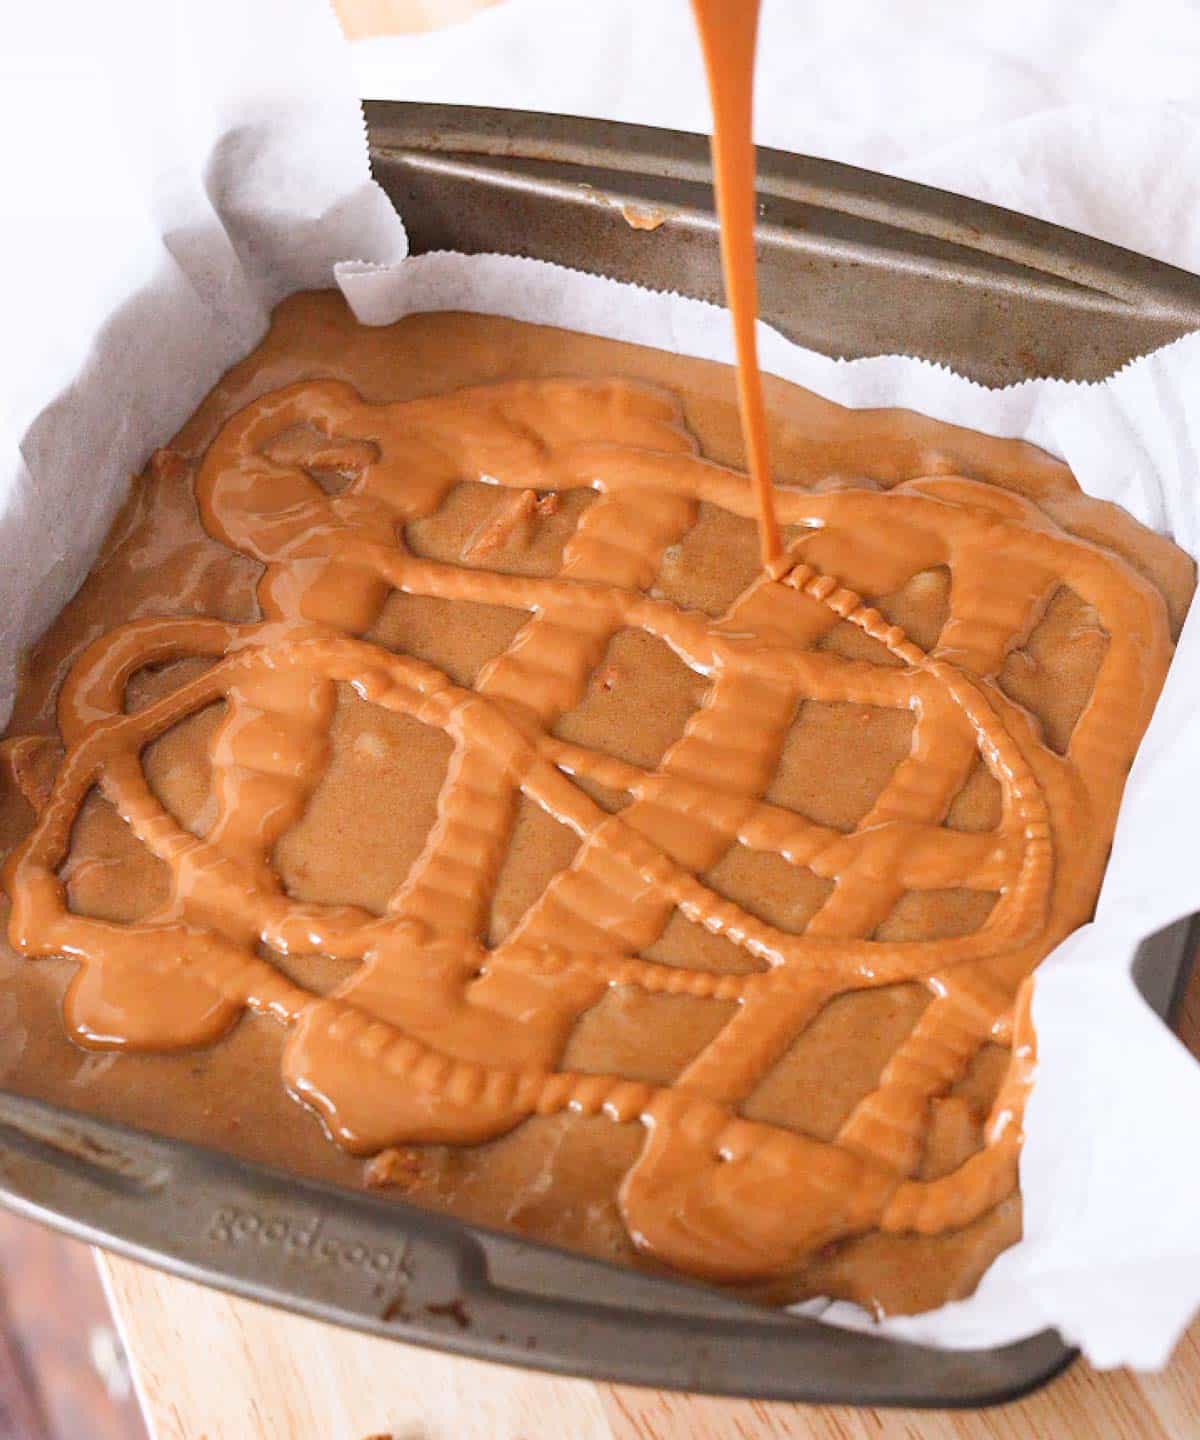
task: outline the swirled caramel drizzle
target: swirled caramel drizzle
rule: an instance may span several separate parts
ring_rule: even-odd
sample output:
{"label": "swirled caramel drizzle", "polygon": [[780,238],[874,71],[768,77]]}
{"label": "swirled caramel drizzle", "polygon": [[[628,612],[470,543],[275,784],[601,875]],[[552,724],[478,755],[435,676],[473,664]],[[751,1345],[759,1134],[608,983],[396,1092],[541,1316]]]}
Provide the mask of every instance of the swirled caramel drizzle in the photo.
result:
{"label": "swirled caramel drizzle", "polygon": [[[246,1008],[288,1027],[283,1074],[343,1146],[362,1153],[403,1142],[477,1143],[564,1110],[645,1128],[644,1148],[622,1183],[619,1210],[636,1246],[677,1268],[726,1281],[785,1275],[824,1245],[870,1231],[935,1234],[967,1224],[1013,1190],[1032,1046],[1021,986],[1044,954],[1091,912],[1126,772],[1159,691],[1172,647],[1163,595],[1124,558],[1065,529],[1025,495],[947,473],[892,487],[775,490],[788,547],[777,580],[763,574],[719,617],[672,604],[655,581],[705,506],[748,518],[754,505],[743,475],[700,457],[671,395],[640,383],[553,380],[495,384],[407,402],[369,404],[343,380],[289,384],[261,396],[225,422],[199,465],[195,493],[209,534],[263,566],[257,623],[194,617],[137,619],[98,637],[74,664],[58,701],[65,755],[32,830],[5,867],[12,943],[27,956],[66,955],[80,963],[65,1004],[69,1030],[85,1046],[169,1049],[213,1042]],[[369,704],[443,733],[453,749],[431,831],[405,879],[381,911],[295,899],[279,879],[275,849],[303,816],[329,764],[338,684]],[[908,982],[932,998],[873,1086],[829,1141],[745,1116],[745,1103],[792,1043],[839,997]],[[817,700],[910,713],[912,747],[856,825],[838,829],[767,798],[797,708]],[[657,764],[637,764],[558,734],[620,631],[655,636],[705,683],[705,698]],[[535,498],[591,493],[552,576],[499,572],[478,557],[458,564],[418,555],[403,538],[467,479]],[[565,1068],[561,1059],[580,1020],[615,986],[733,1006],[732,1015],[671,1084]],[[996,678],[1064,586],[1093,608],[1107,640],[1090,701],[1059,750]],[[97,788],[170,877],[169,899],[138,923],[89,918],[69,907],[62,871],[81,804]],[[392,593],[507,607],[526,616],[511,642],[466,686],[430,663],[364,638]],[[1011,1062],[977,1151],[945,1176],[919,1178],[933,1110],[987,1043],[1011,1046]],[[522,799],[574,832],[581,844],[499,943],[486,943],[493,897]],[[218,701],[225,708],[210,745],[213,809],[204,833],[184,827],[148,784],[141,757],[159,736]],[[718,892],[702,878],[733,845],[812,872],[830,887],[806,925],[782,929]],[[885,921],[905,895],[953,888],[999,896],[979,929],[944,939],[888,939]],[[941,566],[950,574],[948,618],[924,648],[872,603]],[[721,938],[745,958],[740,974],[670,964],[647,956],[676,917]],[[947,827],[947,811],[980,761],[1000,789],[999,823],[980,833]],[[185,658],[206,663],[150,704],[130,710],[125,691],[138,672]],[[351,974],[328,995],[301,984],[283,962],[316,953],[349,963]],[[871,649],[859,660],[823,643],[848,628]],[[593,798],[596,784],[627,799],[615,814]],[[348,483],[334,494],[320,480],[335,471]]]}

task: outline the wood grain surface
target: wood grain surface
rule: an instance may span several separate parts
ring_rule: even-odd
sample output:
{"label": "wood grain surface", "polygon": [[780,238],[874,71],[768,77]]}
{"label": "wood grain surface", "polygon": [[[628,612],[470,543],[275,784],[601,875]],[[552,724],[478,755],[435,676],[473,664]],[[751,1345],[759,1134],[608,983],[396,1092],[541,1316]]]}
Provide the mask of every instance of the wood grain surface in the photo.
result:
{"label": "wood grain surface", "polygon": [[1193,1328],[1162,1375],[1099,1374],[1081,1362],[1039,1393],[1013,1405],[975,1412],[916,1412],[728,1401],[544,1376],[360,1336],[161,1276],[134,1263],[109,1258],[105,1262],[113,1304],[130,1351],[153,1440],[524,1440],[910,1440],[1052,1440],[1179,1440],[1200,1435],[1200,1323]]}
{"label": "wood grain surface", "polygon": [[[332,0],[345,34],[352,40],[377,36],[418,32],[460,23],[501,0]],[[563,3],[575,3],[575,0],[563,0]]]}

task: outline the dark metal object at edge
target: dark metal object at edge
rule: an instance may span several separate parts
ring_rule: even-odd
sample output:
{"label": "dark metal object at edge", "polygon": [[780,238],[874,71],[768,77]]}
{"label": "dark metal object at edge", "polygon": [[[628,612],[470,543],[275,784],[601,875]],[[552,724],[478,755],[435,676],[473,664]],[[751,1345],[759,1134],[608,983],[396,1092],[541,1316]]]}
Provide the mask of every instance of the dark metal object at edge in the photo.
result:
{"label": "dark metal object at edge", "polygon": [[[760,306],[763,317],[797,342],[836,357],[899,352],[938,361],[988,385],[1001,385],[1041,375],[1093,381],[1200,325],[1200,276],[999,207],[838,163],[761,148],[758,153]],[[722,292],[706,137],[571,117],[461,107],[367,102],[374,174],[405,217],[414,253],[445,248],[529,255],[648,286],[719,302]],[[634,230],[620,212],[626,203],[664,216],[654,231]]]}
{"label": "dark metal object at edge", "polygon": [[[363,1193],[318,1184],[176,1140],[164,1139],[20,1097],[0,1094],[0,1202],[77,1236],[179,1274],[325,1320],[469,1356],[595,1378],[721,1394],[863,1405],[980,1406],[1013,1399],[1057,1374],[1074,1356],[1052,1331],[992,1351],[940,1351],[849,1332],[734,1300],[712,1288],[633,1272]],[[922,355],[992,384],[1049,374],[1089,380],[1200,325],[1200,278],[1011,212],[830,162],[761,151],[759,247],[763,316],[789,336],[828,354],[851,356],[891,351]],[[719,263],[704,137],[555,116],[372,102],[366,106],[375,174],[406,219],[415,252],[441,248],[526,254],[716,301],[720,296]],[[1156,1012],[1169,1016],[1189,972],[1197,934],[1185,920],[1142,944],[1134,975]],[[620,212],[626,203],[663,212],[658,230],[634,230]]]}

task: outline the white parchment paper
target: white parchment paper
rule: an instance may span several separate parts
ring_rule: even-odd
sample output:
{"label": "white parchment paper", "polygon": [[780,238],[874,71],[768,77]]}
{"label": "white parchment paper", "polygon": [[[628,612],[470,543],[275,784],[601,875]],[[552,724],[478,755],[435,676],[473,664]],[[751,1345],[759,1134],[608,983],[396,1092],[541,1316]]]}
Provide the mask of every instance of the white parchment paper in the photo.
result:
{"label": "white parchment paper", "polygon": [[176,430],[228,366],[262,337],[273,304],[293,290],[331,285],[331,265],[337,259],[392,260],[406,252],[403,227],[368,172],[347,47],[325,0],[167,0],[151,5],[138,0],[55,0],[42,5],[0,5],[0,586],[0,722],[10,711],[15,656],[43,630],[78,586],[115,513],[129,475],[142,467],[153,445]]}
{"label": "white parchment paper", "polygon": [[[49,84],[63,83],[64,138],[85,134],[88,170],[75,189],[63,168],[27,166],[21,209],[0,250],[10,318],[0,343],[5,385],[0,419],[0,703],[6,713],[16,661],[83,579],[132,472],[178,427],[222,372],[261,336],[271,304],[288,292],[337,280],[363,323],[385,323],[411,311],[463,308],[568,327],[706,358],[732,360],[727,315],[715,307],[529,261],[444,255],[406,259],[403,229],[368,176],[361,122],[340,38],[323,0],[211,0],[203,7],[110,0],[99,22],[79,0],[71,30],[71,4],[28,21],[2,94],[26,118]],[[1200,1146],[1190,1144],[1191,1117],[1200,1114],[1200,1069],[1139,998],[1128,971],[1138,940],[1198,906],[1200,884],[1193,825],[1200,810],[1200,737],[1190,734],[1200,695],[1200,606],[1186,628],[1159,708],[1131,775],[1097,917],[1044,964],[1034,995],[1040,1062],[1022,1165],[1026,1238],[996,1262],[971,1300],[886,1327],[893,1332],[951,1346],[1002,1343],[1054,1323],[1098,1365],[1161,1366],[1200,1300]],[[850,406],[901,405],[998,435],[1025,437],[1068,460],[1083,486],[1200,554],[1200,340],[1193,336],[1135,364],[1101,387],[1042,381],[991,392],[935,366],[896,357],[841,363],[805,351],[761,327],[763,367]],[[870,1324],[862,1314],[839,1304],[826,1313],[841,1323]]]}

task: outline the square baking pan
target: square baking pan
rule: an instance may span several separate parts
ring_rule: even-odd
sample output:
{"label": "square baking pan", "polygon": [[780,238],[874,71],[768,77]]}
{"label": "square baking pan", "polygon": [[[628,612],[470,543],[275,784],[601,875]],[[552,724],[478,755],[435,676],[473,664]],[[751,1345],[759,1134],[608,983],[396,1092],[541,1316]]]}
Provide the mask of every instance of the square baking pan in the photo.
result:
{"label": "square baking pan", "polygon": [[[1053,1331],[990,1350],[944,1351],[892,1341],[741,1302],[707,1286],[638,1273],[370,1194],[327,1185],[5,1092],[0,1095],[0,1200],[26,1215],[178,1274],[335,1323],[470,1356],[599,1379],[758,1398],[872,1405],[979,1406],[1015,1398],[1059,1372],[1073,1355]],[[834,356],[900,352],[931,358],[991,385],[1044,374],[1092,380],[1200,325],[1200,278],[1148,259],[995,207],[830,162],[763,150],[759,157],[761,303],[763,317],[793,339]],[[414,252],[451,249],[528,255],[710,300],[720,300],[719,256],[705,137],[559,116],[375,102],[366,105],[374,173],[406,220]],[[1187,978],[1197,937],[1194,916],[1142,944],[1133,970],[1147,1002],[1168,1018]],[[633,228],[628,213],[656,227]]]}

